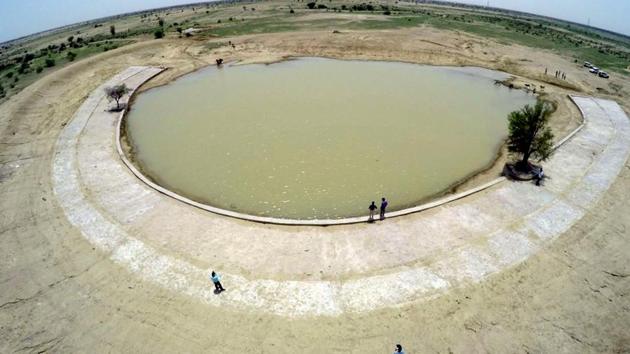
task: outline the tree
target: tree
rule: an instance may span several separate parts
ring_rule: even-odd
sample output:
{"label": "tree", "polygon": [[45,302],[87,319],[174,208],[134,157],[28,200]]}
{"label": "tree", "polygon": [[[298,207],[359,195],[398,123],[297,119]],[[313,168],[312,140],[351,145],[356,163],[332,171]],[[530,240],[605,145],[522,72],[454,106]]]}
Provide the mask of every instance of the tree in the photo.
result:
{"label": "tree", "polygon": [[126,95],[130,90],[125,84],[121,84],[119,85],[114,86],[106,88],[105,87],[105,92],[107,96],[110,101],[112,100],[116,101],[116,110],[120,110],[120,99]]}
{"label": "tree", "polygon": [[47,58],[46,57],[45,62],[46,67],[51,67],[55,66],[55,59],[51,58]]}
{"label": "tree", "polygon": [[164,36],[164,31],[161,29],[154,31],[154,37],[157,39],[163,38]]}
{"label": "tree", "polygon": [[522,154],[522,158],[517,164],[517,168],[524,171],[529,171],[530,167],[528,160],[532,157],[536,158],[541,161],[548,159],[552,153],[552,145],[553,135],[548,125],[549,116],[556,109],[551,104],[539,101],[533,106],[527,105],[520,110],[510,113],[508,117],[509,125],[508,150],[513,153]]}
{"label": "tree", "polygon": [[310,9],[314,9],[316,5],[316,3],[314,2],[309,2],[308,4],[307,2],[307,7]]}
{"label": "tree", "polygon": [[159,18],[158,21],[159,26],[162,27],[164,26],[164,20],[161,18]]}
{"label": "tree", "polygon": [[113,36],[115,36],[116,32],[115,26],[113,25],[111,25],[110,28],[110,34]]}
{"label": "tree", "polygon": [[67,54],[67,58],[70,62],[74,61],[77,55],[77,54],[71,51],[70,50]]}
{"label": "tree", "polygon": [[70,43],[72,43],[74,40],[74,36],[69,36],[71,37],[68,37],[67,41]]}

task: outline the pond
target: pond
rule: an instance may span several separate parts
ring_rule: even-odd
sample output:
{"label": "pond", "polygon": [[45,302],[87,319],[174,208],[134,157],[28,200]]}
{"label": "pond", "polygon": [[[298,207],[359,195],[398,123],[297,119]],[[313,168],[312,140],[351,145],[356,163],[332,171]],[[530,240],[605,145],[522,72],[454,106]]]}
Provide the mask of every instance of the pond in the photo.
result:
{"label": "pond", "polygon": [[143,172],[157,183],[186,197],[211,206],[253,215],[291,219],[330,219],[366,215],[369,203],[385,196],[390,202],[389,211],[418,205],[442,193],[458,182],[492,163],[507,134],[507,113],[536,101],[531,94],[494,84],[494,80],[506,78],[506,74],[478,68],[449,68],[393,62],[335,60],[318,58],[301,58],[269,65],[257,64],[206,68],[182,77],[167,85],[149,90],[137,96],[126,119],[126,129],[132,149],[133,159]]}

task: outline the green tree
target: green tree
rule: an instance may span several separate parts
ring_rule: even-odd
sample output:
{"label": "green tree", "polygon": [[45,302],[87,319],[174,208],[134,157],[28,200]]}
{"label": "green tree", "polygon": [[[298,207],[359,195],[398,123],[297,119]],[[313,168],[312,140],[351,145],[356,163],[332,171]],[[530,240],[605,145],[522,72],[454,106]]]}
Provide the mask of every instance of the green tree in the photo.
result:
{"label": "green tree", "polygon": [[70,62],[74,61],[77,55],[77,54],[71,51],[70,50],[67,54],[67,58]]}
{"label": "green tree", "polygon": [[159,18],[158,21],[159,26],[162,27],[164,26],[164,20],[161,18]]}
{"label": "green tree", "polygon": [[154,37],[157,39],[163,38],[164,36],[164,31],[161,29],[154,31]]}
{"label": "green tree", "polygon": [[508,115],[509,127],[508,150],[513,153],[521,154],[522,158],[517,164],[517,168],[526,171],[530,171],[530,166],[528,162],[531,157],[535,158],[541,161],[548,159],[553,152],[552,148],[553,134],[548,126],[549,117],[556,108],[547,102],[538,101],[534,106],[527,105],[520,110],[512,112]]}
{"label": "green tree", "polygon": [[113,25],[111,25],[110,28],[110,34],[113,36],[115,36],[116,32],[115,26]]}
{"label": "green tree", "polygon": [[55,59],[51,58],[47,58],[46,57],[45,62],[46,67],[51,67],[55,66],[56,62],[55,64]]}

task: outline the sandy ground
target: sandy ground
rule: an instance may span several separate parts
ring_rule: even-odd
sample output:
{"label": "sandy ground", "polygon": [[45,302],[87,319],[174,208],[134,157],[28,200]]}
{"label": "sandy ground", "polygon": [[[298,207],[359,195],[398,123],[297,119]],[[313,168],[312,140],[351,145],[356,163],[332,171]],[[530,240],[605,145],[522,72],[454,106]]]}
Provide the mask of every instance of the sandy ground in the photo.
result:
{"label": "sandy ground", "polygon": [[[221,48],[210,53],[197,41],[150,41],[111,51],[49,74],[0,106],[0,287],[0,352],[302,352],[309,353],[332,352],[376,353],[391,352],[395,343],[402,342],[408,353],[447,352],[544,352],[565,353],[588,352],[630,352],[630,271],[628,238],[630,225],[630,164],[624,170],[597,207],[550,246],[514,268],[505,271],[480,284],[454,290],[431,301],[366,314],[296,320],[210,308],[190,298],[146,284],[100,255],[65,219],[52,193],[50,171],[55,138],[87,95],[110,76],[130,65],[165,65],[172,68],[152,82],[153,86],[210,63],[219,55],[229,61],[256,62],[277,60],[289,56],[322,56],[359,59],[390,59],[442,65],[478,65],[507,71],[519,76],[521,81],[546,85],[546,91],[558,99],[568,91],[551,86],[542,74],[545,68],[565,70],[571,83],[585,93],[614,98],[628,110],[628,83],[614,77],[609,83],[591,76],[569,58],[516,46],[505,46],[460,34],[426,29],[399,31],[351,32],[336,34],[326,32],[248,36],[236,39],[237,49]],[[567,112],[553,123],[560,134],[579,123]]]}

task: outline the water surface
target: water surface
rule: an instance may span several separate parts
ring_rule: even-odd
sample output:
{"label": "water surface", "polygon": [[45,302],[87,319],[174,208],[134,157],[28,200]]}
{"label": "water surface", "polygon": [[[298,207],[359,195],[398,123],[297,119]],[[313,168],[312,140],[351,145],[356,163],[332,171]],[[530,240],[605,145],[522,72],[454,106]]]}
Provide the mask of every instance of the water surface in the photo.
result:
{"label": "water surface", "polygon": [[365,215],[370,202],[384,196],[390,200],[390,211],[413,206],[443,191],[456,182],[492,162],[507,132],[507,113],[534,101],[534,96],[493,84],[495,79],[503,79],[505,74],[477,68],[449,68],[390,62],[346,61],[315,58],[303,58],[269,65],[210,67],[183,77],[168,85],[147,91],[138,96],[127,118],[128,132],[138,164],[156,182],[189,198],[217,207],[254,215],[296,219],[335,218]]}

